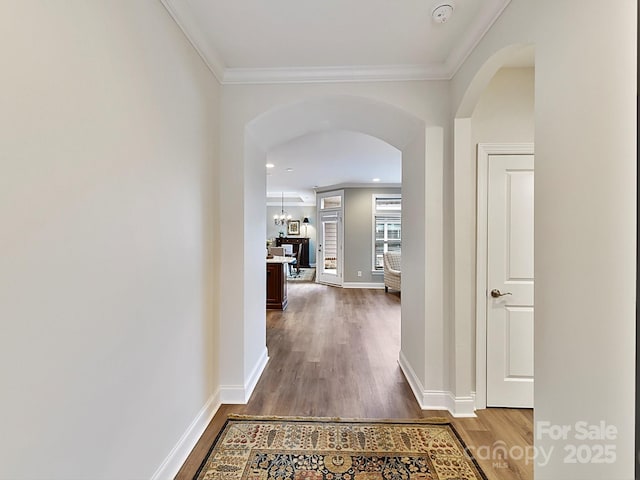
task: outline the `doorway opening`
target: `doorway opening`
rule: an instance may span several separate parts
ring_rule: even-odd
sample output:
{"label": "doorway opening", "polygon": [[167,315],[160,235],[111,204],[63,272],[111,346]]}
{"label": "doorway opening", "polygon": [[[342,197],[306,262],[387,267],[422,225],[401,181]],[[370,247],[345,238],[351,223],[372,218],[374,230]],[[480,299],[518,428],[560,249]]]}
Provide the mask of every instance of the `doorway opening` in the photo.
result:
{"label": "doorway opening", "polygon": [[[487,327],[487,316],[501,312],[502,334],[514,340],[513,346],[504,345],[501,357],[513,362],[508,368],[503,365],[497,375],[504,384],[521,385],[529,383],[533,374],[533,295],[521,305],[510,287],[533,283],[533,272],[522,272],[533,265],[533,174],[516,178],[509,173],[501,181],[509,183],[513,179],[521,187],[522,199],[515,198],[516,190],[508,190],[510,196],[501,205],[504,225],[510,228],[520,221],[522,229],[529,224],[531,232],[526,248],[521,249],[522,262],[504,268],[521,268],[518,274],[503,275],[505,282],[493,286],[489,283],[487,261],[488,257],[487,222],[488,159],[492,154],[509,153],[532,156],[534,135],[534,47],[530,45],[511,45],[494,54],[478,72],[467,90],[456,115],[454,127],[455,238],[455,329],[456,343],[470,344],[469,351],[456,350],[456,375],[461,372],[459,386],[464,390],[475,391],[475,409],[487,408],[488,363],[495,362],[487,346],[491,329]],[[531,195],[525,202],[531,210],[510,202],[524,200],[524,186],[531,185]],[[512,153],[504,149],[490,150],[497,144],[519,144]],[[508,400],[503,406],[526,406],[520,401],[510,404]],[[483,143],[489,145],[484,151],[477,146]],[[506,215],[516,215],[514,224]],[[491,290],[499,291],[497,298],[491,295]],[[533,395],[533,386],[529,385],[531,403]],[[525,222],[522,211],[531,216]],[[471,370],[465,372],[465,365],[473,365]],[[522,207],[519,214],[516,207]]]}
{"label": "doorway opening", "polygon": [[506,407],[533,408],[533,393],[534,372],[533,359],[534,334],[533,269],[534,144],[478,144],[477,236],[477,260],[476,275],[477,281],[476,309],[477,353],[478,393],[484,407]]}
{"label": "doorway opening", "polygon": [[[400,357],[411,374],[409,380],[421,401],[426,391],[426,365],[432,364],[444,368],[444,348],[436,335],[426,336],[427,327],[436,332],[443,332],[443,223],[442,200],[443,129],[439,127],[426,127],[424,121],[394,106],[366,98],[342,95],[309,99],[289,105],[272,108],[246,124],[244,143],[242,206],[239,213],[242,217],[242,231],[233,232],[235,241],[241,245],[242,261],[237,263],[233,276],[236,285],[222,290],[220,311],[232,313],[221,317],[221,330],[226,342],[221,353],[222,377],[221,400],[230,403],[246,402],[268,361],[266,345],[266,315],[264,305],[266,290],[264,278],[264,234],[266,227],[264,204],[266,196],[265,169],[267,154],[272,148],[309,133],[336,130],[360,132],[382,140],[401,151],[403,196],[407,199],[402,213],[411,215],[412,221],[403,227],[403,257],[412,259],[403,268],[403,277],[406,281],[403,291]],[[437,357],[431,362],[427,361],[429,356]],[[227,396],[227,389],[234,391]]]}
{"label": "doorway opening", "polygon": [[318,234],[317,279],[319,283],[337,286],[342,286],[344,265],[344,190],[321,193],[317,195],[317,216],[319,225]]}

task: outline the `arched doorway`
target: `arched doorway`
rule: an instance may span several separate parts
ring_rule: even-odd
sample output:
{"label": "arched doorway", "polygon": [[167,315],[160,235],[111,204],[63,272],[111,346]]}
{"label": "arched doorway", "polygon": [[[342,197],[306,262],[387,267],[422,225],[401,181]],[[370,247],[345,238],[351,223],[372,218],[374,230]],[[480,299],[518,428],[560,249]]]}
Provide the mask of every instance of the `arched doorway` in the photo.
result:
{"label": "arched doorway", "polygon": [[455,344],[469,346],[455,351],[455,370],[454,393],[458,396],[464,396],[475,391],[475,407],[484,408],[486,403],[486,385],[485,381],[486,369],[481,358],[486,353],[478,342],[482,340],[483,331],[476,337],[477,298],[485,298],[485,292],[478,288],[476,280],[476,229],[477,223],[476,184],[477,180],[476,161],[476,147],[474,141],[472,116],[481,97],[498,71],[505,66],[533,64],[534,47],[531,45],[515,44],[506,47],[493,54],[478,71],[469,85],[457,109],[454,121],[454,199],[455,259],[454,270],[455,282],[454,295],[455,313],[454,318]]}
{"label": "arched doorway", "polygon": [[400,361],[419,402],[424,406],[432,403],[428,392],[444,390],[444,364],[443,276],[442,211],[443,131],[441,127],[426,127],[424,121],[394,106],[362,97],[339,95],[311,99],[270,109],[246,124],[244,138],[242,204],[234,214],[242,216],[242,231],[234,231],[235,254],[241,255],[229,276],[229,282],[221,282],[221,350],[221,401],[227,403],[243,403],[247,401],[267,361],[265,326],[264,235],[266,224],[264,201],[266,193],[264,169],[267,152],[276,146],[310,133],[328,130],[346,130],[364,133],[385,141],[402,152],[403,175],[403,257],[412,259],[403,266],[402,341]]}

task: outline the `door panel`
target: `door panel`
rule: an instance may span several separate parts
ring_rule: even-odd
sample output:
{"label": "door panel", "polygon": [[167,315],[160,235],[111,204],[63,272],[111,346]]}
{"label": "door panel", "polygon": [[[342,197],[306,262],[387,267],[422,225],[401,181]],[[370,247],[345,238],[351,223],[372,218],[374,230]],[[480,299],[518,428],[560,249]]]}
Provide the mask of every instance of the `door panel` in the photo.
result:
{"label": "door panel", "polygon": [[320,220],[320,237],[318,241],[318,256],[317,269],[318,273],[317,277],[319,282],[337,285],[341,285],[341,270],[339,250],[340,248],[339,242],[340,216],[330,214],[328,215],[323,215]]}
{"label": "door panel", "polygon": [[533,155],[490,155],[489,160],[488,197],[488,254],[487,277],[488,286],[487,329],[487,406],[533,407],[533,346],[534,316],[533,293],[534,285],[533,262],[533,202],[534,188]]}
{"label": "door panel", "polygon": [[509,347],[506,364],[505,378],[512,380],[533,378],[533,308],[527,307],[506,307],[506,328],[508,336],[507,343]]}
{"label": "door panel", "polygon": [[518,280],[533,281],[533,257],[534,253],[533,238],[534,233],[533,204],[533,171],[508,171],[508,178],[509,196],[508,201],[509,219],[507,247],[510,251],[507,256],[509,260],[509,268],[507,276],[510,280]]}
{"label": "door panel", "polygon": [[322,193],[317,195],[318,223],[318,232],[316,266],[317,282],[342,286],[343,254],[343,225],[342,221],[344,208],[343,204],[344,192],[340,191]]}

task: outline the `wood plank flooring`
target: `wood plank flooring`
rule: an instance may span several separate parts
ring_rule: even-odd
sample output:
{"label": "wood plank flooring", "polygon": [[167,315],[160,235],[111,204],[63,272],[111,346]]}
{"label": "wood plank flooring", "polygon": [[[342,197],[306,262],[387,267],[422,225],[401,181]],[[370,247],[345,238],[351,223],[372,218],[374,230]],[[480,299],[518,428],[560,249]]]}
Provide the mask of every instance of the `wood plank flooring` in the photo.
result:
{"label": "wood plank flooring", "polygon": [[[398,365],[398,355],[400,347],[400,298],[397,294],[376,290],[334,288],[313,283],[289,283],[289,305],[286,311],[267,311],[267,343],[270,360],[247,405],[223,405],[219,410],[176,477],[180,480],[192,479],[229,413],[257,415],[306,416],[384,419],[408,419],[434,416],[450,418],[490,480],[533,480],[533,464],[519,453],[533,445],[533,411],[525,409],[489,409],[478,411],[478,418],[454,419],[445,411],[424,411],[420,409]],[[513,453],[508,459],[502,456],[503,448]]]}

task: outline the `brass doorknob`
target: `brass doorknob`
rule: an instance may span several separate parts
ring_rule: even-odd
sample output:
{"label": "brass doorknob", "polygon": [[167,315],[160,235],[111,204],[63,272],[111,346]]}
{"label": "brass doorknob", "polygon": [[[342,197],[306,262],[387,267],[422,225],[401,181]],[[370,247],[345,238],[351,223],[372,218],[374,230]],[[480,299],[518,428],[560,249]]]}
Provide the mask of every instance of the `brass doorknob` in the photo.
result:
{"label": "brass doorknob", "polygon": [[510,292],[501,293],[500,290],[496,289],[492,289],[490,293],[493,298],[497,298],[508,295],[512,295],[512,293]]}

